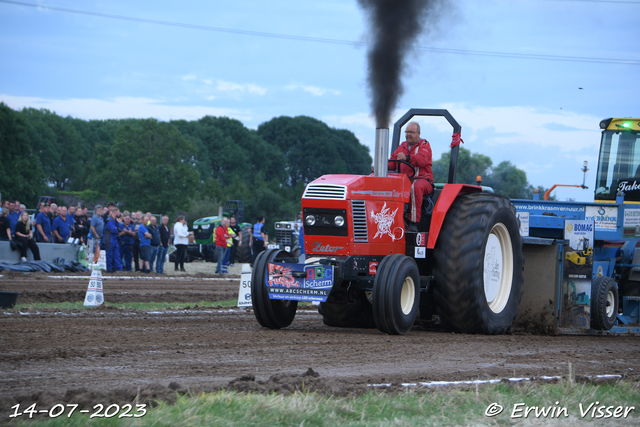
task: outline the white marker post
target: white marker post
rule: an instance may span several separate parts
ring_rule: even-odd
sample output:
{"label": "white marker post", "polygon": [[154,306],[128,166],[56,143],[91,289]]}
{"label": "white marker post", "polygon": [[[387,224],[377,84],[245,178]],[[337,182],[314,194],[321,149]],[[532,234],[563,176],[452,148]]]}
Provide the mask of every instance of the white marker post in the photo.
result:
{"label": "white marker post", "polygon": [[104,250],[100,250],[100,256],[97,264],[101,267],[99,268],[106,270],[107,266],[106,263],[106,251]]}
{"label": "white marker post", "polygon": [[99,265],[91,264],[92,271],[86,295],[85,297],[84,306],[93,307],[101,305],[104,301],[102,280],[101,269]]}
{"label": "white marker post", "polygon": [[252,272],[251,268],[249,264],[242,264],[242,270],[238,298],[238,307],[252,307],[251,292],[251,276]]}

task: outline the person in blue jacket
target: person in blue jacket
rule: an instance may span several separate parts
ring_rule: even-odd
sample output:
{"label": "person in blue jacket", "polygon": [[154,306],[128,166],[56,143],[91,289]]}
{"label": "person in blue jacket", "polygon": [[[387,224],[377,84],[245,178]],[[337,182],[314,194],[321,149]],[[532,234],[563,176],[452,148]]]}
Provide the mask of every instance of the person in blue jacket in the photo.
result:
{"label": "person in blue jacket", "polygon": [[52,243],[51,236],[51,222],[48,215],[50,211],[50,206],[47,204],[43,206],[42,211],[38,214],[36,219],[37,237],[38,242],[48,243]]}
{"label": "person in blue jacket", "polygon": [[76,215],[76,207],[72,205],[68,208],[67,218],[67,222],[69,226],[70,232],[70,237],[73,237],[75,233],[75,228],[74,230]]}
{"label": "person in blue jacket", "polygon": [[53,221],[52,226],[52,232],[54,236],[54,243],[60,243],[62,244],[67,243],[70,235],[70,230],[69,225],[67,221],[67,208],[63,205],[60,210],[60,215],[56,217]]}
{"label": "person in blue jacket", "polygon": [[122,259],[124,271],[132,271],[132,250],[134,243],[134,237],[136,233],[135,226],[131,220],[130,215],[125,215],[123,221],[124,221],[122,229],[120,233],[120,252]]}
{"label": "person in blue jacket", "polygon": [[147,229],[146,224],[150,221],[146,215],[142,217],[141,223],[138,226],[138,234],[140,245],[140,270],[148,275],[150,272],[150,259],[151,251],[150,240],[152,236]]}
{"label": "person in blue jacket", "polygon": [[107,272],[122,271],[122,266],[118,239],[121,229],[117,219],[120,213],[119,208],[113,207],[110,212],[104,227],[103,238],[103,246],[105,247],[106,253]]}

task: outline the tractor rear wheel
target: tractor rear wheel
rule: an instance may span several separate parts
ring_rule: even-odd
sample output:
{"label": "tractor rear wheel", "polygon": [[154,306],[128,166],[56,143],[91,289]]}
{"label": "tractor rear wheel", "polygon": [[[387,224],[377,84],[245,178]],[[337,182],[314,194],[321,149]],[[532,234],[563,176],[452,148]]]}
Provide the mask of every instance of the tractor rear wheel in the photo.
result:
{"label": "tractor rear wheel", "polygon": [[591,328],[598,330],[609,330],[614,326],[618,312],[618,292],[615,280],[609,277],[603,276],[599,276],[594,279],[592,283],[591,294]]}
{"label": "tractor rear wheel", "polygon": [[251,279],[251,297],[254,314],[260,325],[270,329],[279,329],[289,326],[292,322],[295,316],[297,308],[297,301],[281,300],[273,300],[269,298],[266,280],[268,277],[268,262],[272,262],[275,258],[280,257],[288,256],[287,252],[276,249],[268,249],[260,253],[256,259],[253,267]]}
{"label": "tractor rear wheel", "polygon": [[373,315],[376,325],[380,331],[390,334],[406,334],[411,328],[417,316],[420,296],[420,277],[418,268],[415,259],[399,254],[384,257],[378,266],[375,279],[372,297]]}
{"label": "tractor rear wheel", "polygon": [[242,238],[241,245],[237,249],[237,258],[240,263],[251,263],[251,249],[249,245],[250,240],[252,236],[251,231],[252,227],[249,225],[241,228]]}
{"label": "tractor rear wheel", "polygon": [[372,307],[364,293],[358,293],[354,302],[346,304],[321,302],[318,309],[319,313],[323,316],[323,323],[328,326],[335,327],[358,328],[372,328],[376,327],[373,317]]}
{"label": "tractor rear wheel", "polygon": [[443,223],[434,252],[436,263],[434,270],[436,285],[434,291],[438,314],[443,325],[449,330],[466,333],[503,334],[511,327],[520,301],[523,278],[523,262],[522,239],[519,233],[519,223],[515,213],[515,209],[507,198],[489,193],[467,193],[459,196],[452,205]]}

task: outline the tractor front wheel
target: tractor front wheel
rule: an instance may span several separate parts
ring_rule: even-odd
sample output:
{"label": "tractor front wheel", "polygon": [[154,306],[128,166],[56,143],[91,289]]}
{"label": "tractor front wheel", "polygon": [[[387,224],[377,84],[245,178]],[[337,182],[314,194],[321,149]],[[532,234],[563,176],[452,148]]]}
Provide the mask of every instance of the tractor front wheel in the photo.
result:
{"label": "tractor front wheel", "polygon": [[260,325],[270,329],[280,329],[289,326],[292,322],[295,316],[297,308],[297,301],[281,300],[273,300],[269,298],[268,289],[266,283],[268,276],[268,263],[279,257],[284,257],[288,256],[287,252],[276,249],[267,249],[259,254],[255,261],[251,278],[251,297],[254,314]]}
{"label": "tractor front wheel", "polygon": [[599,276],[594,279],[592,283],[591,294],[591,325],[593,329],[600,330],[609,330],[614,326],[618,312],[618,292],[616,283],[612,278],[604,276]]}
{"label": "tractor front wheel", "polygon": [[323,317],[323,323],[328,326],[335,327],[358,328],[372,328],[376,327],[373,317],[372,307],[364,293],[357,293],[354,303],[334,303],[320,302],[318,310]]}
{"label": "tractor front wheel", "polygon": [[394,335],[405,334],[411,329],[417,316],[420,296],[420,277],[418,268],[414,259],[400,254],[385,256],[377,268],[372,297],[373,317],[376,325],[380,331]]}
{"label": "tractor front wheel", "polygon": [[459,196],[452,205],[443,223],[434,254],[436,261],[434,272],[436,283],[434,291],[438,314],[443,325],[449,330],[466,333],[503,334],[509,329],[515,317],[521,296],[521,285],[523,281],[523,262],[522,239],[519,233],[519,223],[509,199],[490,193],[467,193]]}

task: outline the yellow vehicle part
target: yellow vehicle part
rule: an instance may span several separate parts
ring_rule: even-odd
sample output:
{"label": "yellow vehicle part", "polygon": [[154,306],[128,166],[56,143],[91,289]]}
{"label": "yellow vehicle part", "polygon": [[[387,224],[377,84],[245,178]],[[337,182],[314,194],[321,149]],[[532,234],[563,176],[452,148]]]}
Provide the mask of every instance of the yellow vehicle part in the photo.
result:
{"label": "yellow vehicle part", "polygon": [[587,258],[583,256],[580,255],[580,252],[566,252],[565,255],[565,259],[574,264],[577,265],[581,266],[586,265],[586,262]]}

